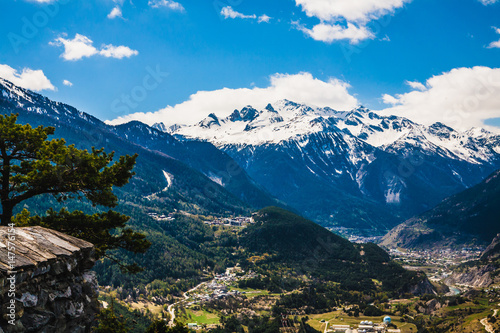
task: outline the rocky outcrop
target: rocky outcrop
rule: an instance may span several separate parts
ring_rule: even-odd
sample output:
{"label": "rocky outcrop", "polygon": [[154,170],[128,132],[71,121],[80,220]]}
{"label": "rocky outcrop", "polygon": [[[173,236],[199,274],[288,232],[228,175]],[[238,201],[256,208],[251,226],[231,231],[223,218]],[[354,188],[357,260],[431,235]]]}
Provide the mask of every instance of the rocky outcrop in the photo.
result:
{"label": "rocky outcrop", "polygon": [[442,308],[442,304],[437,300],[435,299],[433,299],[428,301],[424,304],[419,306],[418,308],[418,312],[423,313],[427,315],[429,315]]}
{"label": "rocky outcrop", "polygon": [[492,243],[488,246],[482,254],[481,259],[485,261],[492,261],[496,259],[500,258],[500,234],[496,234],[498,235],[493,239]]}
{"label": "rocky outcrop", "polygon": [[481,260],[476,262],[472,265],[463,265],[458,267],[451,276],[450,275],[444,282],[449,285],[463,285],[473,287],[483,288],[500,282],[500,277],[499,273],[500,269],[500,264],[499,260],[500,256],[500,233],[493,240],[491,244],[484,251],[481,256]]}
{"label": "rocky outcrop", "polygon": [[418,283],[410,287],[409,292],[410,293],[414,295],[437,294],[434,287],[429,280],[426,277],[423,279]]}
{"label": "rocky outcrop", "polygon": [[94,248],[92,244],[59,232],[39,227],[30,227],[16,228],[0,227],[0,303],[2,308],[0,322],[0,332],[28,332],[53,333],[66,332],[79,333],[89,332],[92,323],[99,308],[99,304],[97,300],[97,281],[94,272],[90,271],[94,264]]}
{"label": "rocky outcrop", "polygon": [[480,265],[476,266],[468,267],[460,271],[456,271],[449,277],[444,282],[448,285],[463,285],[473,287],[477,287],[481,288],[490,286],[493,282],[491,272],[495,271],[496,267],[493,265]]}

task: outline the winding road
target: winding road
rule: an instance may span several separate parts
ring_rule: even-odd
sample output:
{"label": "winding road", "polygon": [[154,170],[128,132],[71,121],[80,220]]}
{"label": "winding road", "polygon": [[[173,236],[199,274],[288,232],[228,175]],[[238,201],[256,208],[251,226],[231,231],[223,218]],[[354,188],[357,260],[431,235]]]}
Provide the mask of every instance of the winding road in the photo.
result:
{"label": "winding road", "polygon": [[183,299],[168,306],[167,311],[168,311],[170,315],[170,319],[168,325],[172,328],[175,324],[175,306],[179,304],[188,300],[190,298],[187,294],[197,289],[203,285],[207,283],[208,282],[202,282],[200,284],[185,292],[184,292],[182,296],[185,299]]}
{"label": "winding road", "polygon": [[327,321],[326,320],[325,325],[324,333],[327,333],[328,329],[328,325],[329,321]]}
{"label": "winding road", "polygon": [[[495,331],[491,324],[488,322],[488,318],[483,318],[480,322],[484,327],[487,332],[491,333],[495,333]],[[494,309],[493,317],[494,316],[496,317],[499,310],[498,309]]]}

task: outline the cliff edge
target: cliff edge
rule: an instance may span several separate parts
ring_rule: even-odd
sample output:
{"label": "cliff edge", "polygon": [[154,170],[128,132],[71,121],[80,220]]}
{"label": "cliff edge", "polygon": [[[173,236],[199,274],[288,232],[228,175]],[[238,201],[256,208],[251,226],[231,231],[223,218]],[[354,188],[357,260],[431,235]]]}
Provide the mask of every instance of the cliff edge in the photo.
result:
{"label": "cliff edge", "polygon": [[97,300],[98,285],[94,272],[90,271],[95,262],[94,247],[91,243],[64,234],[56,231],[40,227],[23,227],[16,228],[0,227],[0,301],[1,307],[0,332],[69,332],[78,333],[89,332],[96,315],[99,310],[99,304]]}

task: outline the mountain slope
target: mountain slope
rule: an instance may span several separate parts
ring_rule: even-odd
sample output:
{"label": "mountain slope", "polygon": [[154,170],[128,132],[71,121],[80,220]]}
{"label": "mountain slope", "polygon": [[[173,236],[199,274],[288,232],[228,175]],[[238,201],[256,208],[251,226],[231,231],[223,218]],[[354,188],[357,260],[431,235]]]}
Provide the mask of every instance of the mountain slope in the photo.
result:
{"label": "mountain slope", "polygon": [[255,224],[248,226],[240,238],[240,245],[252,254],[268,257],[258,266],[283,267],[283,271],[290,269],[298,276],[305,275],[319,280],[337,282],[350,290],[374,290],[378,288],[372,279],[380,281],[383,290],[390,291],[395,294],[407,292],[424,293],[432,292],[432,288],[423,274],[406,270],[391,260],[388,254],[375,244],[368,244],[356,245],[309,220],[288,211],[274,207],[268,207],[261,210],[254,215]]}
{"label": "mountain slope", "polygon": [[284,100],[274,103],[259,111],[250,106],[237,110],[224,119],[212,114],[195,125],[166,127],[162,124],[155,124],[156,128],[166,131],[181,139],[208,141],[231,156],[250,176],[274,196],[293,207],[297,208],[302,214],[327,227],[350,227],[365,230],[366,234],[379,233],[416,214],[432,208],[444,198],[476,184],[494,170],[500,167],[500,136],[478,129],[460,133],[440,123],[429,126],[417,124],[407,119],[395,116],[385,117],[361,107],[350,111],[337,111],[330,108],[317,108]]}
{"label": "mountain slope", "polygon": [[498,234],[482,254],[480,260],[466,262],[455,268],[450,276],[446,278],[446,283],[449,285],[465,285],[477,288],[485,288],[489,287],[493,284],[498,284],[500,281],[500,234]]}
{"label": "mountain slope", "polygon": [[[221,160],[229,165],[232,159],[209,144],[205,145],[212,156],[212,160],[201,156],[202,149],[194,149],[172,137],[148,127],[140,127],[146,134],[141,137],[134,135],[133,124],[127,128],[115,128],[106,124],[98,119],[65,104],[52,101],[43,96],[18,87],[7,81],[0,79],[0,112],[5,114],[12,113],[19,113],[19,121],[33,125],[57,126],[55,136],[65,138],[69,143],[73,143],[79,148],[104,147],[106,151],[116,151],[117,155],[139,153],[135,170],[137,174],[121,192],[126,197],[132,194],[141,200],[141,204],[150,205],[160,204],[165,208],[189,209],[203,213],[241,212],[249,207],[247,202],[257,207],[277,202],[254,184],[245,173],[226,174],[225,183],[205,176],[211,172],[223,173],[219,164]],[[146,144],[154,140],[155,136],[161,136],[161,149],[152,149]],[[191,162],[197,158],[192,156],[194,153],[199,155],[198,161],[205,159],[205,164]],[[175,152],[174,156],[169,155],[170,151]],[[126,139],[129,134],[131,139]]]}
{"label": "mountain slope", "polygon": [[381,245],[388,247],[421,248],[429,248],[441,246],[459,247],[472,244],[483,245],[489,244],[495,235],[500,232],[500,170],[493,173],[480,183],[458,194],[447,198],[434,208],[420,215],[410,219],[390,231],[383,239]]}
{"label": "mountain slope", "polygon": [[481,256],[481,260],[483,261],[487,261],[496,260],[500,258],[500,234],[497,234],[495,238],[493,239],[491,243],[483,252]]}
{"label": "mountain slope", "polygon": [[258,208],[270,205],[281,204],[262,188],[253,181],[248,175],[231,157],[208,142],[188,141],[179,141],[169,134],[150,127],[137,121],[133,121],[126,124],[116,126],[111,130],[119,136],[148,149],[167,155],[185,163],[194,169],[199,171],[216,183],[220,185],[243,201],[248,203],[254,207]]}

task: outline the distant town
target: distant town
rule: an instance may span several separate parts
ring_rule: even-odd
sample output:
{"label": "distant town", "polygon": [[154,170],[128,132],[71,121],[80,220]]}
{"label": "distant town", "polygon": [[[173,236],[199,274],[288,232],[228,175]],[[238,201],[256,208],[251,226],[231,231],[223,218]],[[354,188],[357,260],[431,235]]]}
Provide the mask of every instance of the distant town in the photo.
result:
{"label": "distant town", "polygon": [[251,217],[237,216],[239,217],[221,218],[217,218],[213,220],[208,221],[204,221],[205,224],[210,225],[220,225],[229,226],[244,227],[255,222],[252,217]]}
{"label": "distant town", "polygon": [[161,215],[157,213],[148,213],[147,215],[158,221],[171,221],[175,220],[174,213],[170,213],[167,215],[161,214]]}
{"label": "distant town", "polygon": [[477,248],[465,248],[458,250],[445,249],[425,250],[413,251],[415,250],[397,249],[389,249],[388,251],[392,258],[405,264],[405,268],[413,270],[417,270],[423,267],[432,267],[438,270],[446,270],[452,267],[465,262],[479,259],[484,248],[475,247]]}
{"label": "distant town", "polygon": [[351,228],[341,227],[327,227],[326,229],[347,239],[351,242],[356,243],[378,243],[382,238],[382,236],[370,235],[368,236],[364,235],[360,235],[359,230]]}
{"label": "distant town", "polygon": [[[208,219],[203,221],[204,224],[214,226],[227,226],[240,227],[244,227],[255,222],[252,217],[244,216],[237,216],[235,217],[227,217],[221,218],[217,217],[212,219]],[[175,221],[175,212],[168,213],[167,215],[153,212],[146,214],[157,221]],[[185,211],[181,213],[186,214]]]}

